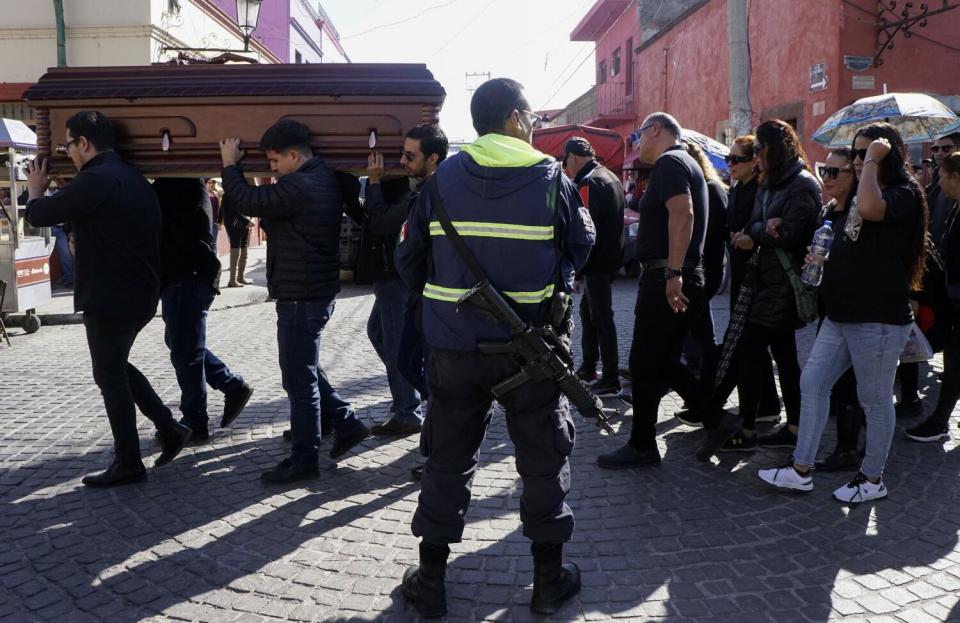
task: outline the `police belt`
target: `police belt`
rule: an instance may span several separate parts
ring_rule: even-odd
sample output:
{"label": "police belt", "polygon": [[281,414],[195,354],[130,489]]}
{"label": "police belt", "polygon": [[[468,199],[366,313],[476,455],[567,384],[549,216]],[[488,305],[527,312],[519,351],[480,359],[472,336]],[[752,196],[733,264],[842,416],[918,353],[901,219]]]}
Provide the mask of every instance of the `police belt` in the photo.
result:
{"label": "police belt", "polygon": [[[669,264],[667,259],[652,259],[652,260],[639,261],[639,266],[645,271],[661,269],[667,268]],[[694,270],[703,268],[702,260],[699,258],[688,258],[683,261],[682,266],[682,270]]]}

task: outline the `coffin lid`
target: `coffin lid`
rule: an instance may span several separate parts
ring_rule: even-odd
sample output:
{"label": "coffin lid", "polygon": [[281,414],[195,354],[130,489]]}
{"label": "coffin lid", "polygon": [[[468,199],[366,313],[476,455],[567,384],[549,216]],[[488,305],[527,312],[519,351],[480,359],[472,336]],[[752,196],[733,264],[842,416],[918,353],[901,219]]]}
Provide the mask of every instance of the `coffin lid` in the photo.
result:
{"label": "coffin lid", "polygon": [[437,104],[441,104],[446,93],[424,64],[326,64],[264,64],[172,65],[52,68],[24,93],[24,99],[29,102],[56,100],[120,98],[127,99],[149,98],[227,96],[408,96],[436,98]]}

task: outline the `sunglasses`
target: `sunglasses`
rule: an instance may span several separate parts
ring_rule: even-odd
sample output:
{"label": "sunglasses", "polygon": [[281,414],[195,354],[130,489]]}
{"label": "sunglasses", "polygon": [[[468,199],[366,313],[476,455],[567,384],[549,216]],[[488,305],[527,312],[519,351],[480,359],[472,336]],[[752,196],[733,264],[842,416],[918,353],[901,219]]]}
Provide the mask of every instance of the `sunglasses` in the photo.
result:
{"label": "sunglasses", "polygon": [[948,145],[940,146],[934,145],[930,147],[930,152],[935,154],[941,151],[945,153],[951,153],[958,148],[958,145]]}
{"label": "sunglasses", "polygon": [[850,165],[843,167],[837,167],[821,166],[818,168],[818,172],[821,179],[836,179],[841,172],[850,172]]}
{"label": "sunglasses", "polygon": [[531,119],[532,127],[535,129],[542,127],[545,118],[530,111],[522,110],[517,111],[527,116]]}
{"label": "sunglasses", "polygon": [[866,159],[867,149],[851,149],[851,161],[857,160],[858,158],[862,161]]}
{"label": "sunglasses", "polygon": [[732,154],[727,154],[724,159],[728,165],[732,165],[737,164],[751,162],[753,161],[753,157],[745,156],[739,156]]}
{"label": "sunglasses", "polygon": [[80,138],[76,138],[71,140],[64,144],[59,145],[56,149],[56,152],[60,154],[67,154],[69,150],[70,145],[76,144],[79,139]]}

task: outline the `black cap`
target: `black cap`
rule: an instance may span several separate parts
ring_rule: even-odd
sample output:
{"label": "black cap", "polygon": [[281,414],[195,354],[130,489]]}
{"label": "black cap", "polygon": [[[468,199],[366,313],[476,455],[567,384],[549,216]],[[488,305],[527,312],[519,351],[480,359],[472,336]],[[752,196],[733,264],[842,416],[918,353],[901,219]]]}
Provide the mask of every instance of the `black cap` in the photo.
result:
{"label": "black cap", "polygon": [[585,157],[592,157],[596,155],[592,145],[584,138],[576,136],[567,140],[564,147],[564,153]]}

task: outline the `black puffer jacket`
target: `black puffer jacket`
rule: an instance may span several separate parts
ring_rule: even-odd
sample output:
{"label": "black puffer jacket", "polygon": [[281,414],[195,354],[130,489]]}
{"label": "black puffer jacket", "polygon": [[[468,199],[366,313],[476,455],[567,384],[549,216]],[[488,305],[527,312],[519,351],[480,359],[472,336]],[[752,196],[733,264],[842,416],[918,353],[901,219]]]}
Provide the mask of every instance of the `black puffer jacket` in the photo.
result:
{"label": "black puffer jacket", "polygon": [[[745,230],[760,248],[760,255],[756,286],[748,321],[767,327],[777,329],[795,329],[803,326],[799,321],[792,286],[776,251],[777,247],[785,251],[798,275],[802,266],[806,248],[810,243],[821,207],[821,192],[819,183],[804,167],[802,162],[797,161],[779,183],[771,188],[766,181],[760,186],[752,215]],[[765,231],[764,207],[766,203],[766,219],[780,218],[779,237],[771,237]]]}
{"label": "black puffer jacket", "polygon": [[275,185],[251,186],[244,178],[242,169],[236,165],[225,168],[222,173],[224,189],[232,208],[242,214],[261,218],[261,225],[268,235],[267,256],[267,272],[268,290],[271,297],[281,301],[331,301],[340,290],[338,250],[343,207],[340,187],[333,171],[319,158],[313,157],[295,172],[281,177]]}

